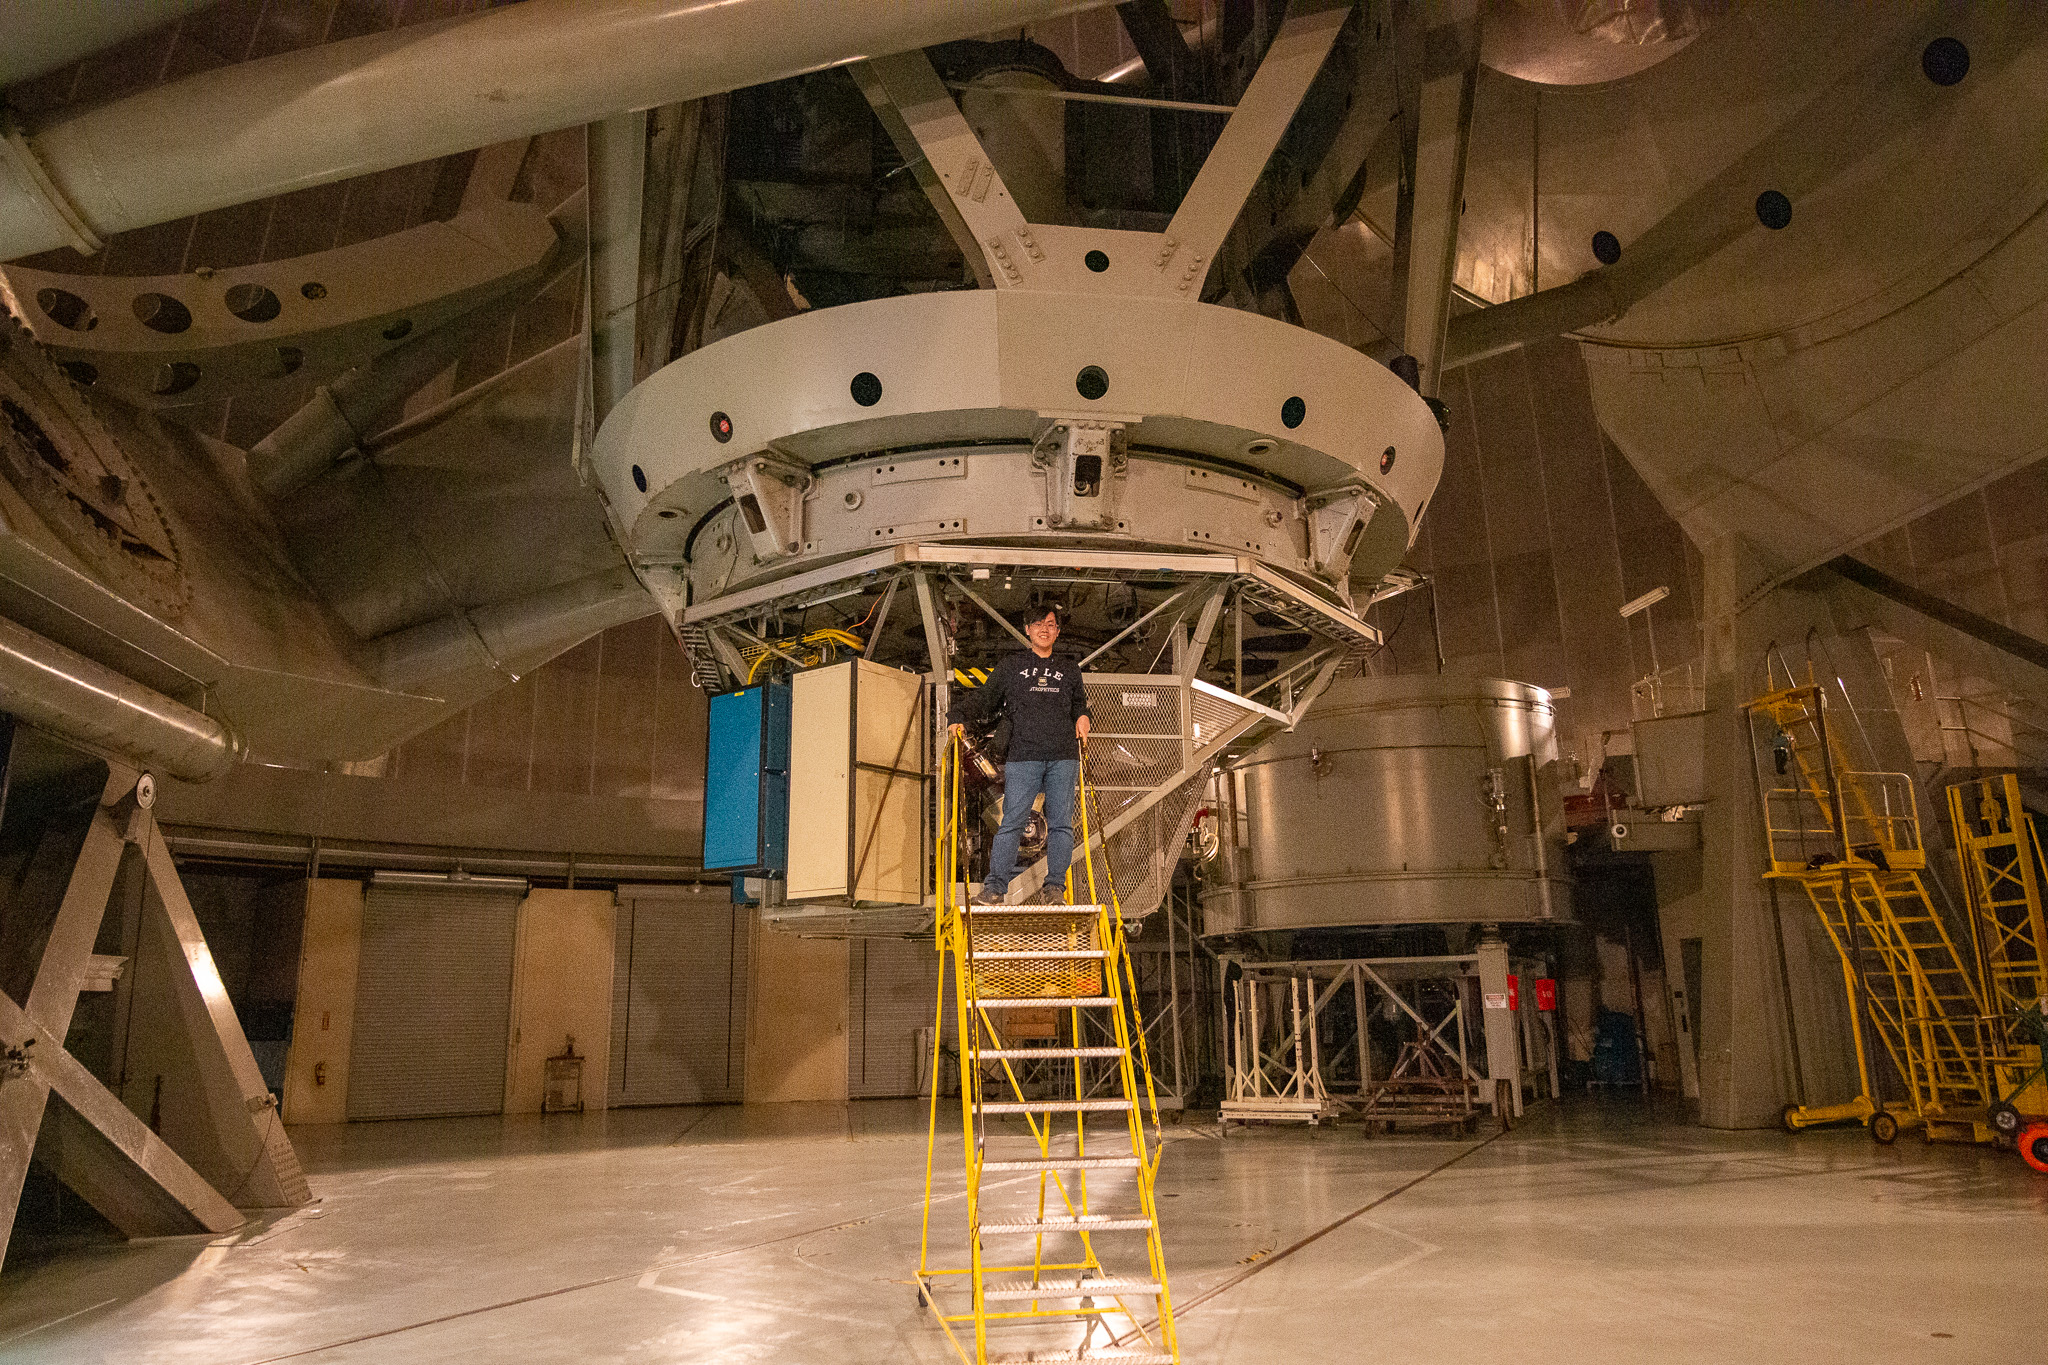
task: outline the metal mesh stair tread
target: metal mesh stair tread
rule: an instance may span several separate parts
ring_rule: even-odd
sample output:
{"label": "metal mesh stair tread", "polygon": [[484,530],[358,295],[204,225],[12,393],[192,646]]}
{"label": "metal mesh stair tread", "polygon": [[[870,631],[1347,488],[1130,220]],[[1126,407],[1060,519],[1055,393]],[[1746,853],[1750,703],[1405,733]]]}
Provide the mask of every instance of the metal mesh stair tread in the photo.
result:
{"label": "metal mesh stair tread", "polygon": [[1111,996],[1069,996],[1047,995],[1023,997],[982,997],[971,999],[970,1004],[972,1008],[1015,1008],[1055,1006],[1062,1007],[1102,1007],[1117,1003]]}
{"label": "metal mesh stair tread", "polygon": [[1094,1047],[1013,1048],[1001,1049],[984,1049],[975,1054],[979,1060],[1045,1060],[1122,1057],[1123,1049],[1112,1046]]}
{"label": "metal mesh stair tread", "polygon": [[1103,1296],[1129,1293],[1155,1295],[1161,1292],[1161,1286],[1155,1281],[1121,1278],[1103,1278],[1083,1280],[1043,1281],[1033,1284],[1028,1281],[1008,1281],[989,1284],[984,1289],[984,1298],[1005,1300]]}
{"label": "metal mesh stair tread", "polygon": [[1039,1171],[1105,1169],[1112,1168],[1137,1168],[1141,1163],[1138,1157],[1085,1158],[1081,1157],[1055,1158],[1020,1160],[997,1160],[985,1161],[980,1168],[984,1171]]}
{"label": "metal mesh stair tread", "polygon": [[972,918],[1023,916],[1095,917],[1103,911],[1104,907],[1098,904],[1048,904],[1032,906],[969,906],[967,912]]}
{"label": "metal mesh stair tread", "polygon": [[1095,1100],[1049,1100],[1010,1102],[985,1102],[979,1105],[980,1112],[992,1114],[1018,1114],[1128,1111],[1134,1107],[1133,1101],[1121,1099],[1099,1099]]}
{"label": "metal mesh stair tread", "polygon": [[1108,949],[1076,949],[1062,948],[1058,949],[1000,949],[994,950],[980,949],[969,952],[968,957],[972,962],[995,961],[1071,960],[1103,959],[1108,956]]}
{"label": "metal mesh stair tread", "polygon": [[1092,1214],[1073,1216],[1056,1216],[1033,1220],[984,1222],[980,1227],[982,1233],[1027,1234],[1056,1231],[1150,1230],[1154,1224],[1148,1218]]}
{"label": "metal mesh stair tread", "polygon": [[987,1357],[991,1365],[1078,1365],[1082,1362],[1104,1362],[1113,1365],[1179,1365],[1174,1355],[1152,1351],[1132,1351],[1108,1350],[1104,1351],[1091,1351],[1084,1355],[1068,1351]]}

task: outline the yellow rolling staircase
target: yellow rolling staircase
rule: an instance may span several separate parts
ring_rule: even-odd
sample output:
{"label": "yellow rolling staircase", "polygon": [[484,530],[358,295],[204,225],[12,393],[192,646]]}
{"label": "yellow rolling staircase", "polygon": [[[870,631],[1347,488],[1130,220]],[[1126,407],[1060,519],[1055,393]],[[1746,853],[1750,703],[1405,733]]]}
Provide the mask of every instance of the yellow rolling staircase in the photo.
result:
{"label": "yellow rolling staircase", "polygon": [[[1985,1007],[1972,966],[1960,955],[1923,879],[1926,861],[1911,778],[1907,774],[1852,771],[1827,720],[1824,689],[1811,684],[1775,690],[1749,703],[1748,711],[1772,723],[1770,747],[1780,782],[1761,784],[1770,847],[1768,877],[1797,884],[1810,901],[1842,964],[1861,1091],[1851,1102],[1820,1106],[1788,1105],[1783,1116],[1788,1129],[1847,1120],[1864,1121],[1878,1141],[1893,1141],[1903,1126],[1926,1125],[1930,1136],[1972,1136],[1997,1096],[1985,1045]],[[1873,1037],[1886,1051],[1907,1089],[1904,1101],[1880,1101],[1870,1067]]]}
{"label": "yellow rolling staircase", "polygon": [[1953,784],[1947,789],[1950,816],[1972,914],[1973,948],[1989,1011],[1983,1048],[1997,1089],[1989,1126],[2003,1136],[2016,1138],[2024,1128],[2048,1118],[2048,1075],[2043,1075],[2042,1014],[2048,1006],[2048,933],[2041,887],[2042,850],[2034,820],[2024,807],[2016,776],[2010,773]]}
{"label": "yellow rolling staircase", "polygon": [[[1161,1151],[1157,1110],[1114,883],[1099,888],[1089,834],[1093,801],[1084,740],[1078,838],[1086,903],[994,908],[965,904],[960,848],[962,805],[959,741],[949,741],[941,769],[937,942],[942,959],[918,1292],[963,1360],[978,1365],[1007,1361],[1090,1361],[1177,1365],[1179,1357],[1154,1192]],[[959,1063],[964,1189],[941,1189],[936,1169],[941,1137],[939,1083],[949,982]],[[966,1265],[936,1268],[933,1243],[964,1212]],[[990,1355],[992,1336],[1008,1353]]]}

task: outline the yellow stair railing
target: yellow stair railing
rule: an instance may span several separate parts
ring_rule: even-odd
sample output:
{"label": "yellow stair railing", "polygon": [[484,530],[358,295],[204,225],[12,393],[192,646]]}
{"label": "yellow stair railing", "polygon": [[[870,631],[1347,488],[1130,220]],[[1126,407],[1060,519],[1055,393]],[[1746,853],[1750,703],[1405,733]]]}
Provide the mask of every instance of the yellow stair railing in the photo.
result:
{"label": "yellow stair railing", "polygon": [[[1961,956],[1921,874],[1927,863],[1910,775],[1851,770],[1828,721],[1823,688],[1811,684],[1778,689],[1752,700],[1747,709],[1775,727],[1770,743],[1782,784],[1761,783],[1769,850],[1766,876],[1801,886],[1840,959],[1861,1088],[1855,1100],[1827,1106],[1788,1105],[1782,1118],[1789,1129],[1851,1119],[1866,1122],[1879,1141],[1892,1141],[1903,1125],[1975,1123],[1996,1097],[1985,1045],[1985,1007],[1977,978]],[[1907,1089],[1904,1102],[1880,1103],[1871,1075],[1869,1034],[1883,1046]]]}
{"label": "yellow stair railing", "polygon": [[1950,817],[1970,908],[1973,947],[1988,1009],[1985,1048],[1997,1089],[1989,1126],[2002,1136],[2014,1136],[2029,1121],[2048,1116],[2048,1076],[2043,1075],[2041,1047],[2019,1023],[2021,1013],[2039,1013],[2048,994],[2048,932],[2041,885],[2042,851],[2034,820],[2024,807],[2016,774],[2007,773],[1949,785],[1947,792]]}
{"label": "yellow stair railing", "polygon": [[[918,1292],[963,1362],[1091,1361],[1178,1365],[1179,1355],[1154,1190],[1163,1145],[1119,903],[1106,861],[1098,888],[1091,828],[1100,824],[1083,741],[1078,817],[1085,899],[1077,901],[1071,868],[1065,905],[979,906],[968,904],[960,847],[962,822],[961,745],[950,739],[941,761],[935,931],[940,961]],[[940,1076],[949,981],[959,1073],[964,1181],[962,1195],[939,1190]],[[958,1198],[965,1209],[966,1266],[939,1268],[933,1264],[934,1212]],[[991,1239],[1029,1239],[1029,1262],[993,1264],[984,1244]],[[992,1334],[1016,1345],[1020,1355],[990,1356]],[[1126,1234],[1143,1234],[1142,1262],[1129,1246]],[[1112,1121],[1108,1134],[1088,1128],[1091,1116]],[[1046,1076],[1057,1076],[1060,1094],[1047,1092]],[[1049,1241],[1063,1253],[1049,1259]]]}

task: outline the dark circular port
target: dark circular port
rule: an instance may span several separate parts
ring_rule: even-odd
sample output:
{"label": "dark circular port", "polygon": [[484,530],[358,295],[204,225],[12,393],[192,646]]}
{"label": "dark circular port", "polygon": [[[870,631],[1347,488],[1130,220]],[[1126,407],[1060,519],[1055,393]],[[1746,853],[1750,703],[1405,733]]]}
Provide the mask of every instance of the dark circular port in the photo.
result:
{"label": "dark circular port", "polygon": [[132,303],[133,314],[145,326],[160,333],[169,334],[183,333],[191,327],[193,319],[189,309],[180,301],[168,295],[156,292],[146,292],[136,296]]}
{"label": "dark circular port", "polygon": [[1613,265],[1620,259],[1621,245],[1617,237],[1609,231],[1599,230],[1592,236],[1591,247],[1593,255],[1603,265]]}
{"label": "dark circular port", "polygon": [[413,325],[410,319],[401,319],[383,329],[381,334],[386,341],[400,341],[410,334],[413,329]]}
{"label": "dark circular port", "polygon": [[260,283],[246,282],[232,286],[225,292],[224,303],[230,312],[245,322],[260,324],[275,320],[281,314],[281,302],[273,291]]}
{"label": "dark circular port", "polygon": [[81,297],[64,289],[49,287],[38,291],[36,296],[38,305],[45,314],[61,326],[74,331],[91,331],[97,324],[97,318],[90,305]]}
{"label": "dark circular port", "polygon": [[663,519],[676,519],[679,515],[678,511],[672,508],[665,508],[660,510],[657,515]]}
{"label": "dark circular port", "polygon": [[174,361],[158,366],[151,388],[152,393],[161,397],[175,396],[187,392],[198,384],[202,374],[198,365],[184,361]]}
{"label": "dark circular port", "polygon": [[1105,272],[1108,268],[1110,263],[1108,256],[1099,249],[1087,252],[1084,258],[1084,263],[1090,271],[1097,273]]}
{"label": "dark circular port", "polygon": [[324,299],[328,293],[327,287],[318,282],[307,282],[301,286],[300,292],[305,299],[312,300]]}
{"label": "dark circular port", "polygon": [[732,420],[726,413],[719,411],[710,415],[709,426],[711,434],[718,443],[728,443],[732,438],[734,430]]}
{"label": "dark circular port", "polygon": [[1306,407],[1305,401],[1300,396],[1293,396],[1284,401],[1281,410],[1281,420],[1284,426],[1290,429],[1298,428],[1305,419]]}
{"label": "dark circular port", "polygon": [[636,488],[643,493],[647,492],[648,485],[646,477],[642,468],[636,464],[631,469],[631,474]]}
{"label": "dark circular port", "polygon": [[878,377],[872,373],[864,371],[853,377],[850,386],[851,396],[856,403],[864,407],[873,406],[881,400],[883,387]]}
{"label": "dark circular port", "polygon": [[1792,206],[1790,200],[1781,192],[1774,190],[1766,190],[1756,199],[1755,210],[1759,222],[1768,229],[1780,230],[1789,225],[1792,217]]}
{"label": "dark circular port", "polygon": [[1390,446],[1385,449],[1379,462],[1379,469],[1382,474],[1389,473],[1394,466],[1397,458],[1397,452],[1395,446]]}
{"label": "dark circular port", "polygon": [[1077,375],[1076,384],[1077,390],[1082,397],[1091,401],[1098,400],[1106,394],[1109,386],[1109,380],[1106,372],[1099,366],[1090,365],[1082,369]]}
{"label": "dark circular port", "polygon": [[1923,73],[1936,86],[1949,87],[1960,83],[1968,73],[1971,58],[1969,50],[1963,42],[1951,36],[1942,36],[1930,42],[1923,51],[1921,61]]}

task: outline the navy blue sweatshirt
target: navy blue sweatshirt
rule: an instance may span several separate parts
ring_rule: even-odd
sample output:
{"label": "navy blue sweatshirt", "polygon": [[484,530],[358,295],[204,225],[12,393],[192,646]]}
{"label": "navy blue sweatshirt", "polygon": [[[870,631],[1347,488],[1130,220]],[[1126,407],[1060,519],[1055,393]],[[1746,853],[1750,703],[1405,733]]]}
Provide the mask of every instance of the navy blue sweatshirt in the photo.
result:
{"label": "navy blue sweatshirt", "polygon": [[1074,721],[1089,713],[1080,667],[1074,659],[1057,655],[1043,660],[1030,650],[1018,650],[1002,660],[984,686],[957,691],[948,713],[949,723],[986,719],[1006,710],[1011,722],[1011,738],[1007,754],[1008,761],[1052,761],[1077,759],[1079,753]]}

